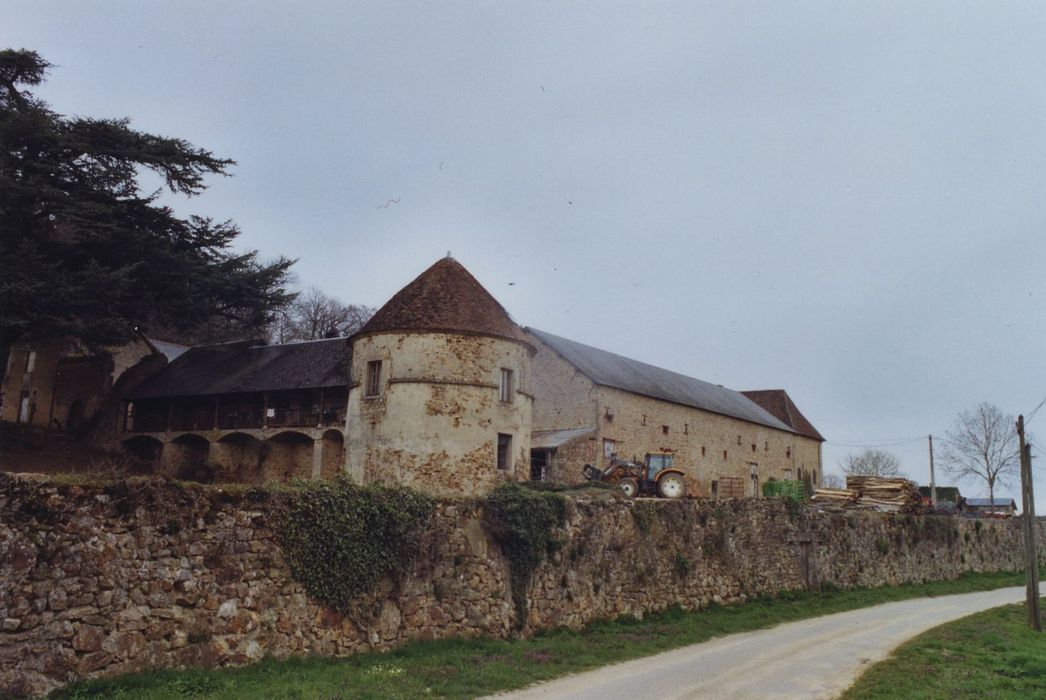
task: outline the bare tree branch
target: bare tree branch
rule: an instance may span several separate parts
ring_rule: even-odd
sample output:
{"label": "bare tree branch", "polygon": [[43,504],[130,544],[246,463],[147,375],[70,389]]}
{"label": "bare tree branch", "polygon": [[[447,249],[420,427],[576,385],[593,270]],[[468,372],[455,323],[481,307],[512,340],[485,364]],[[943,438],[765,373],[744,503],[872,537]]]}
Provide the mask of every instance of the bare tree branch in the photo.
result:
{"label": "bare tree branch", "polygon": [[946,434],[941,459],[944,470],[960,479],[967,478],[984,481],[988,485],[989,497],[994,500],[995,484],[1007,484],[1016,473],[1019,458],[1018,439],[1013,416],[1002,412],[999,408],[983,401],[974,410],[961,412]]}
{"label": "bare tree branch", "polygon": [[874,476],[883,477],[904,476],[901,472],[898,458],[890,452],[877,449],[866,449],[858,454],[850,454],[840,463],[840,467],[846,476]]}
{"label": "bare tree branch", "polygon": [[309,288],[306,292],[302,293],[277,316],[270,327],[271,342],[282,343],[348,336],[360,329],[374,313],[374,309],[361,305],[345,304],[315,288]]}

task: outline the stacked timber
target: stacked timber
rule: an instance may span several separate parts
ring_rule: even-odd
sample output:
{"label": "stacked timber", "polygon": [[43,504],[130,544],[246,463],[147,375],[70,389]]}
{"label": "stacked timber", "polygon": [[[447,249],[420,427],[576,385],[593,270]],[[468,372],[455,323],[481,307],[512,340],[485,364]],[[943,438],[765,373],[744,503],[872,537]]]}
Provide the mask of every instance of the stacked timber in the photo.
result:
{"label": "stacked timber", "polygon": [[867,508],[887,512],[893,512],[910,509],[919,506],[921,499],[915,483],[903,478],[864,476],[849,476],[846,480],[848,490],[858,493],[857,505]]}
{"label": "stacked timber", "polygon": [[811,500],[820,504],[845,507],[854,505],[858,498],[859,494],[855,491],[848,489],[815,488]]}

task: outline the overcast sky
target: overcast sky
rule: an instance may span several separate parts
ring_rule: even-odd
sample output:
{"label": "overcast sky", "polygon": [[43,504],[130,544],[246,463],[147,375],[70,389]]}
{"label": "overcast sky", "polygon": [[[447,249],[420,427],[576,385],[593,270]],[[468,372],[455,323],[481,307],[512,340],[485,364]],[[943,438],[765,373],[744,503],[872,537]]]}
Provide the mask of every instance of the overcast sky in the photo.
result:
{"label": "overcast sky", "polygon": [[[1010,413],[1029,413],[1046,395],[1046,236],[1046,4],[1025,2],[438,3],[352,2],[5,2],[1,36],[8,46],[35,49],[56,66],[41,94],[60,113],[129,118],[137,129],[179,137],[238,161],[233,178],[215,179],[204,197],[176,202],[177,210],[237,221],[245,247],[296,257],[299,280],[350,302],[377,306],[450,249],[519,322],[736,389],[785,388],[826,438],[825,467],[868,444],[895,451],[910,477],[928,479],[926,434],[943,435],[959,411],[988,400]],[[1037,506],[1046,513],[1046,459],[1039,458]],[[1029,427],[1046,436],[1046,408]],[[970,483],[963,493],[986,496],[985,487]]]}

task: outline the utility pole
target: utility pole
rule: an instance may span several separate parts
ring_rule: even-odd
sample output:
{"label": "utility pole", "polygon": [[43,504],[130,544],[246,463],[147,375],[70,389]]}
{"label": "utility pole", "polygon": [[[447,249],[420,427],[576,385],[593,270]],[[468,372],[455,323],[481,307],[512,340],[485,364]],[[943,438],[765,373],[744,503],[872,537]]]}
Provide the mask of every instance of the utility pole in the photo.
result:
{"label": "utility pole", "polygon": [[1039,583],[1039,572],[1037,550],[1033,487],[1033,476],[1031,464],[1031,446],[1025,441],[1024,418],[1021,414],[1017,422],[1017,430],[1019,439],[1024,533],[1026,566],[1026,588],[1027,608],[1030,627],[1037,632],[1042,632],[1040,608]]}
{"label": "utility pole", "polygon": [[934,464],[933,440],[932,435],[928,435],[929,447],[930,488],[931,494],[931,506],[936,509],[937,505],[937,498],[935,478]]}

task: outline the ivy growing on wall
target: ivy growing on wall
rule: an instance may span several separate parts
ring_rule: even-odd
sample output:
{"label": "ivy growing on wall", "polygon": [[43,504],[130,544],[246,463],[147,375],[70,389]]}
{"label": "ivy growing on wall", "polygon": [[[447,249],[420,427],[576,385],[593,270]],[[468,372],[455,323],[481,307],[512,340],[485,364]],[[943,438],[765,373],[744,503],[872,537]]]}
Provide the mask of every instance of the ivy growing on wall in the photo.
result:
{"label": "ivy growing on wall", "polygon": [[516,610],[516,621],[519,629],[525,625],[527,617],[526,591],[535,569],[561,545],[554,532],[565,523],[566,505],[564,497],[555,493],[535,490],[515,483],[506,483],[495,489],[484,502],[484,521],[488,530],[509,560],[511,593]]}
{"label": "ivy growing on wall", "polygon": [[346,479],[333,482],[308,482],[298,493],[291,496],[278,527],[280,543],[292,576],[303,585],[311,597],[338,610],[346,611],[351,602],[362,594],[370,592],[384,576],[400,574],[411,566],[418,556],[420,536],[434,509],[434,500],[416,491],[403,487],[360,486]]}

